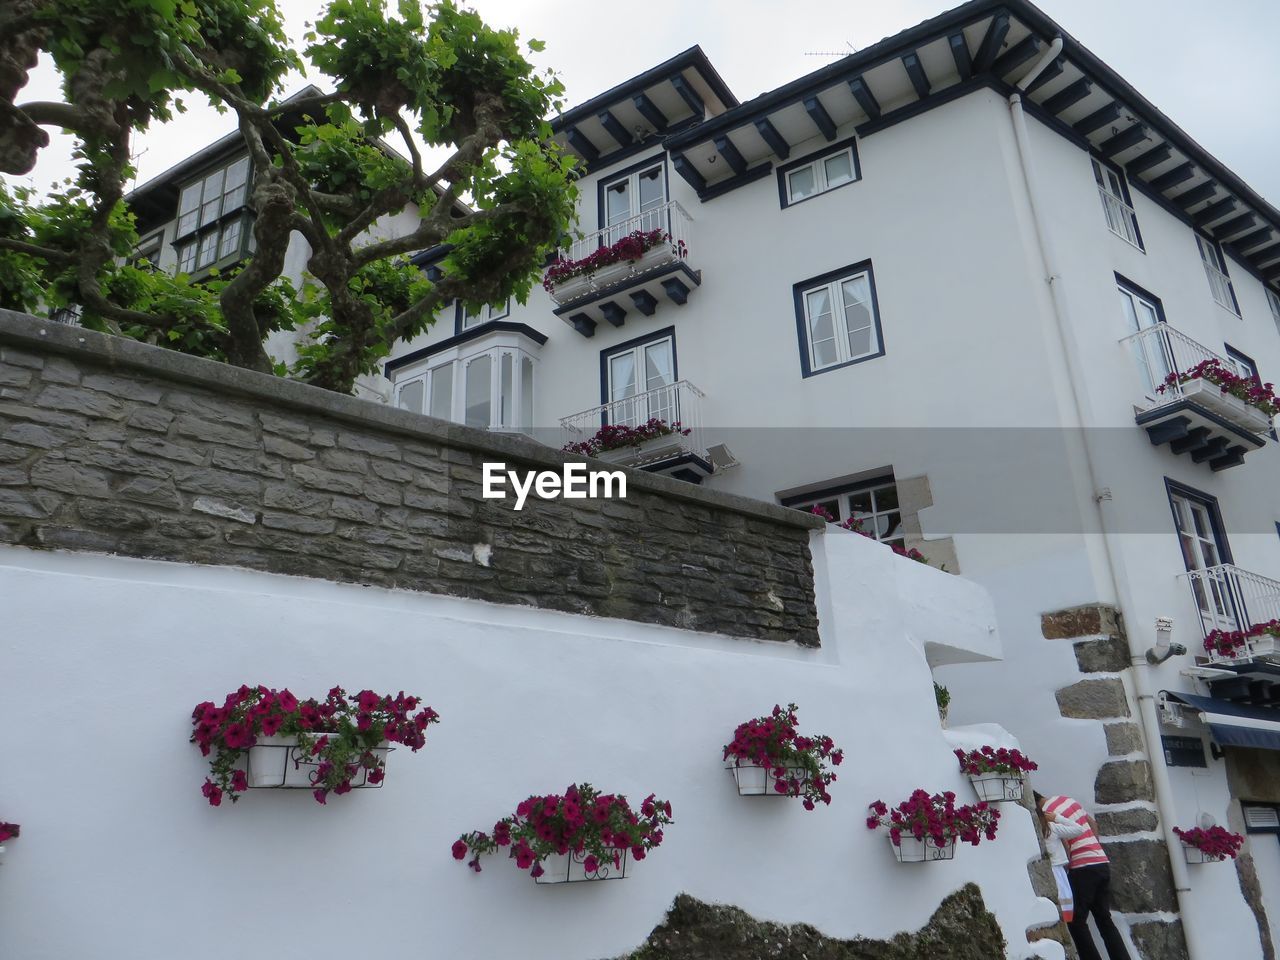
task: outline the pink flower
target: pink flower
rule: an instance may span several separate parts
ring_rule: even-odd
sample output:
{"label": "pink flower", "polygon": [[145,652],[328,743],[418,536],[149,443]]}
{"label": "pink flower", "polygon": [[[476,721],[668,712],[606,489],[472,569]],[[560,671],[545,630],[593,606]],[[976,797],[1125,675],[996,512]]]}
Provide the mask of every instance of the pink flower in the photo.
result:
{"label": "pink flower", "polygon": [[465,858],[468,850],[467,844],[463,840],[459,839],[452,846],[452,852],[453,858],[460,861]]}
{"label": "pink flower", "polygon": [[223,793],[222,789],[206,778],[202,791],[211,806],[220,806]]}
{"label": "pink flower", "polygon": [[588,875],[597,873],[599,866],[599,860],[593,855],[587,855],[583,861],[583,866],[584,870]]}
{"label": "pink flower", "polygon": [[247,791],[248,785],[245,771],[241,769],[236,769],[233,773],[231,783],[231,788],[232,792],[243,792]]}

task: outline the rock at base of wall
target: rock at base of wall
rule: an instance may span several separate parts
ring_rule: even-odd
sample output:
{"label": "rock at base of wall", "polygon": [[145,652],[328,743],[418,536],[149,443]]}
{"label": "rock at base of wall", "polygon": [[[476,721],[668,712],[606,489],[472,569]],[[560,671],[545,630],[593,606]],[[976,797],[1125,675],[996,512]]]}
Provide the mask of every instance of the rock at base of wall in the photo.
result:
{"label": "rock at base of wall", "polygon": [[1115,911],[1125,913],[1139,913],[1176,912],[1178,908],[1167,847],[1158,839],[1103,843],[1104,850],[1111,861],[1112,906]]}
{"label": "rock at base of wall", "polygon": [[1156,921],[1148,921],[1131,924],[1130,931],[1141,960],[1190,960],[1183,933],[1181,922],[1176,920],[1172,922]]}
{"label": "rock at base of wall", "polygon": [[927,924],[916,933],[901,933],[888,940],[834,940],[805,924],[785,925],[756,920],[737,907],[707,904],[685,894],[678,895],[664,921],[639,949],[618,960],[763,960],[767,958],[821,960],[991,960],[1005,956],[1005,942],[996,919],[986,908],[977,885],[968,884],[944,899]]}
{"label": "rock at base of wall", "polygon": [[1131,715],[1123,684],[1120,680],[1115,678],[1083,680],[1056,691],[1055,695],[1062,717],[1078,719],[1099,719],[1126,718]]}

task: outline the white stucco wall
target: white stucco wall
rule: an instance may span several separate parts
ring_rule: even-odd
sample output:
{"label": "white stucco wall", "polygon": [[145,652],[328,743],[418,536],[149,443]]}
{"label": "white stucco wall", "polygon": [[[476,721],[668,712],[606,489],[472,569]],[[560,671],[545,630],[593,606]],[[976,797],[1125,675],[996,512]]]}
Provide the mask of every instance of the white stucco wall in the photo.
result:
{"label": "white stucco wall", "polygon": [[[238,571],[8,548],[0,551],[0,594],[5,600],[0,709],[0,815],[24,826],[0,866],[0,956],[39,960],[80,956],[217,958],[232,950],[264,950],[283,958],[379,951],[402,956],[589,958],[618,955],[642,941],[680,890],[776,921],[805,921],[834,936],[884,936],[921,925],[944,896],[970,879],[979,883],[1016,956],[1062,957],[1056,944],[1025,945],[1024,930],[1056,916],[1052,904],[1033,898],[1024,868],[1038,850],[1027,811],[1008,809],[997,842],[960,850],[953,863],[895,864],[884,836],[864,828],[865,804],[877,798],[895,802],[917,786],[969,795],[936,719],[924,644],[988,645],[994,619],[980,589],[934,572],[957,602],[932,609],[900,594],[899,561],[860,536],[818,537],[815,544],[824,646],[817,652],[640,625]],[[252,792],[234,806],[208,807],[200,795],[205,763],[187,739],[193,704],[228,693],[244,681],[321,694],[332,684],[419,693],[443,715],[421,754],[394,753],[385,788],[314,803],[306,791]],[[478,877],[450,857],[449,846],[462,831],[488,827],[529,793],[559,790],[577,779],[639,799],[654,790],[675,804],[666,842],[621,882],[541,888],[503,859],[490,858]],[[736,723],[789,700],[800,703],[803,728],[830,734],[847,751],[830,807],[806,814],[795,802],[738,798],[719,757]]]}

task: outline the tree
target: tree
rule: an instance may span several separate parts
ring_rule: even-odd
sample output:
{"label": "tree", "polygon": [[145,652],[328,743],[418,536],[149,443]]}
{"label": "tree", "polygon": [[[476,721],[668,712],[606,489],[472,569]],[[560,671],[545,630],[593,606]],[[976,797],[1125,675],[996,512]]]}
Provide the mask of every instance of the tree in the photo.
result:
{"label": "tree", "polygon": [[[560,105],[562,86],[550,71],[541,76],[526,58],[515,31],[491,29],[475,13],[443,0],[424,11],[415,0],[400,0],[393,14],[381,0],[332,0],[296,52],[289,44],[274,0],[0,0],[0,173],[27,174],[49,139],[45,127],[64,128],[77,138],[78,176],[42,203],[25,190],[0,191],[0,305],[18,309],[79,303],[84,325],[164,344],[268,373],[273,367],[263,343],[275,329],[306,329],[294,375],[318,386],[349,393],[358,374],[372,371],[394,343],[425,331],[442,307],[458,298],[473,307],[526,296],[545,257],[569,228],[574,216],[573,162],[553,145],[546,118]],[[221,110],[233,112],[254,164],[249,193],[256,252],[238,270],[198,284],[127,262],[138,238],[124,201],[133,138],[183,109],[183,95],[204,95]],[[63,102],[18,101],[41,51],[49,53],[62,78]],[[296,230],[310,246],[308,289],[298,295],[281,277],[290,236]],[[280,103],[283,79],[305,60],[334,90]],[[377,220],[416,207],[417,229],[389,239],[374,239],[367,231]],[[441,246],[448,251],[435,282],[407,262],[408,253]],[[449,157],[429,170],[414,134]],[[286,112],[304,119],[291,130],[282,122]]]}

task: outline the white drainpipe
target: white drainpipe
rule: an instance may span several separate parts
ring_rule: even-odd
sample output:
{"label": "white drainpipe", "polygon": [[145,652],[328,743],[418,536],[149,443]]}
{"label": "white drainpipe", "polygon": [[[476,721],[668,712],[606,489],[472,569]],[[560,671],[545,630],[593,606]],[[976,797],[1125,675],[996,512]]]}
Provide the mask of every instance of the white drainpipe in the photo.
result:
{"label": "white drainpipe", "polygon": [[[1038,192],[1021,94],[1061,52],[1064,40],[1058,36],[1038,61],[1018,83],[1008,102],[1038,248],[1050,292],[1057,337],[1066,363],[1075,418],[1081,439],[1079,449],[1084,459],[1102,536],[1104,566],[1122,610],[1135,610],[1123,564],[1118,561],[1109,530],[1110,491],[1099,483],[1082,400],[1088,395],[1075,339],[1054,258],[1051,236],[1044,230],[1037,201]],[[1185,860],[1175,854],[1182,843],[1171,831],[1175,824],[1172,791],[1160,744],[1159,724],[1143,642],[1136,634],[1136,624],[1130,623],[1127,631],[1133,683],[1155,790],[1156,804],[1168,848],[1174,885],[1179,902],[1191,891]],[[1198,942],[1189,911],[1178,909],[1190,958],[1197,960]]]}

